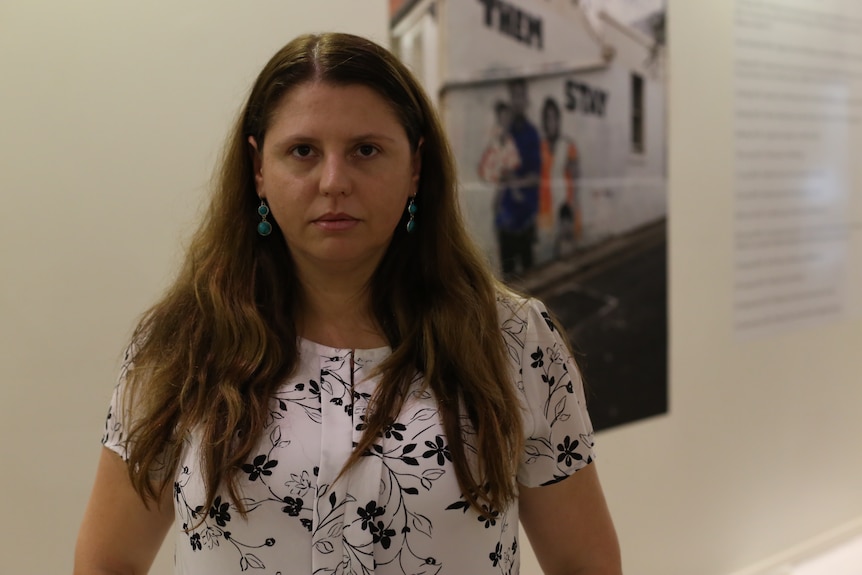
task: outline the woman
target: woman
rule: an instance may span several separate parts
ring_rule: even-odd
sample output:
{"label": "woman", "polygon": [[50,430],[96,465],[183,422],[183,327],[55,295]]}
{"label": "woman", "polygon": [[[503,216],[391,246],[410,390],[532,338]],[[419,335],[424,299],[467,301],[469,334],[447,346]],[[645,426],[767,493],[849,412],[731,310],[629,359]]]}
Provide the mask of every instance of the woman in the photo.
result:
{"label": "woman", "polygon": [[255,569],[267,574],[352,573],[518,573],[518,514],[547,573],[619,573],[617,542],[592,462],[592,435],[576,366],[541,304],[507,293],[495,280],[468,239],[459,214],[452,157],[433,109],[414,78],[392,55],[372,42],[346,34],[299,37],[276,54],[261,72],[227,144],[217,189],[176,283],[139,324],[108,417],[103,452],[76,549],[76,573],[146,573],[167,531],[174,530],[177,573],[217,575]]}

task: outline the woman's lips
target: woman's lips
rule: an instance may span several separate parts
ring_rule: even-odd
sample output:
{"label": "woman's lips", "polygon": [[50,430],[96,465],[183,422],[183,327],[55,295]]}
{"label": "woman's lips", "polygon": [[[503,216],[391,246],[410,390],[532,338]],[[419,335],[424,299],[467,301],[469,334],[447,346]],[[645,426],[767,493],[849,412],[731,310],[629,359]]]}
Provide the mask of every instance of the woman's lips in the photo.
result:
{"label": "woman's lips", "polygon": [[346,214],[339,213],[337,214],[326,214],[313,221],[313,224],[319,228],[326,231],[344,231],[354,228],[359,222],[359,220]]}

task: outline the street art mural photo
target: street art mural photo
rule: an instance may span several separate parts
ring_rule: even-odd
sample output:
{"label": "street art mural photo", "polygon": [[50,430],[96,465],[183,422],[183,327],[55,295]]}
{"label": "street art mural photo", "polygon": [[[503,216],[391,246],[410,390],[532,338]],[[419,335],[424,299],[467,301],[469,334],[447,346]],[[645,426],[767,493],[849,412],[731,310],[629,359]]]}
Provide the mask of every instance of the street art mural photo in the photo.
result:
{"label": "street art mural photo", "polygon": [[435,98],[456,154],[464,210],[474,235],[506,283],[544,300],[569,334],[585,378],[591,414],[598,430],[662,414],[667,411],[667,191],[665,7],[662,0],[428,0],[393,4],[393,45]]}

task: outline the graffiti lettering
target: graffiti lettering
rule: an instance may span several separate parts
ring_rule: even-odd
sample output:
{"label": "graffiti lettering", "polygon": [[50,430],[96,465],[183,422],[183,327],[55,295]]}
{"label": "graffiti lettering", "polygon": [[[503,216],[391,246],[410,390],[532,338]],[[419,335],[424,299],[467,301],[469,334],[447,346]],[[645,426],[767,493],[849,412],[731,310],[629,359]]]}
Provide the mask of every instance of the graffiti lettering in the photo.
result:
{"label": "graffiti lettering", "polygon": [[[529,46],[534,47],[539,50],[543,50],[543,30],[541,18],[531,15],[516,7],[501,0],[478,0],[484,5],[485,25],[490,28],[496,27],[500,33],[511,37]],[[496,13],[496,23],[494,17]]]}
{"label": "graffiti lettering", "polygon": [[571,80],[568,80],[565,85],[566,109],[570,111],[579,111],[585,114],[601,116],[605,116],[605,107],[608,97],[608,93],[603,90],[592,88],[585,84]]}

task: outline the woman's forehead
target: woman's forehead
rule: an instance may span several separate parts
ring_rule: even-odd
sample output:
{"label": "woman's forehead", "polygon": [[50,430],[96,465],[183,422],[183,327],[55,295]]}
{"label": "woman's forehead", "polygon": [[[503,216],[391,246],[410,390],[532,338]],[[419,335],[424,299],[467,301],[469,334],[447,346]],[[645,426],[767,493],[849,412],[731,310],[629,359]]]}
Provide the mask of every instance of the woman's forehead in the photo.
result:
{"label": "woman's forehead", "polygon": [[286,92],[273,111],[268,131],[283,136],[289,134],[304,134],[310,137],[322,134],[341,135],[353,137],[363,133],[373,133],[382,137],[397,138],[406,137],[406,133],[395,107],[374,89],[361,84],[336,84],[317,81],[300,84]]}

